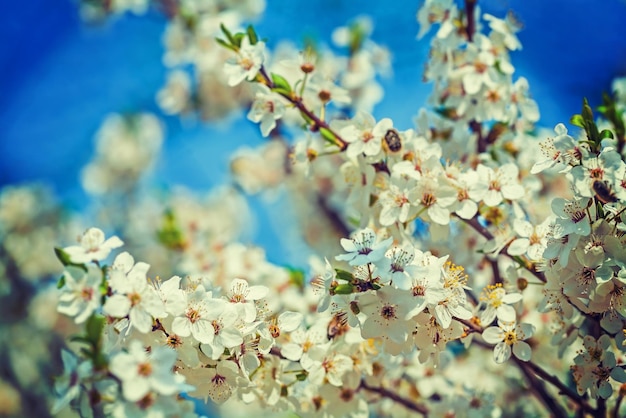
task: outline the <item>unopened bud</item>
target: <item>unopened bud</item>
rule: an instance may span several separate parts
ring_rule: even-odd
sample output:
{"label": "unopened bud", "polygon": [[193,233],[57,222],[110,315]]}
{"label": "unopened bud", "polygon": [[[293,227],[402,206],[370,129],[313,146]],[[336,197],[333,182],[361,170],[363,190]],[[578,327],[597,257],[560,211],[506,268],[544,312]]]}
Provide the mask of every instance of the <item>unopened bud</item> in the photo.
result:
{"label": "unopened bud", "polygon": [[313,72],[315,68],[313,64],[309,63],[303,63],[300,67],[301,71],[307,74]]}
{"label": "unopened bud", "polygon": [[325,90],[321,90],[318,94],[318,96],[321,101],[325,103],[330,101],[331,97],[331,93],[329,91]]}
{"label": "unopened bud", "polygon": [[527,288],[528,284],[528,283],[527,279],[521,277],[517,279],[517,286],[519,290],[523,290]]}

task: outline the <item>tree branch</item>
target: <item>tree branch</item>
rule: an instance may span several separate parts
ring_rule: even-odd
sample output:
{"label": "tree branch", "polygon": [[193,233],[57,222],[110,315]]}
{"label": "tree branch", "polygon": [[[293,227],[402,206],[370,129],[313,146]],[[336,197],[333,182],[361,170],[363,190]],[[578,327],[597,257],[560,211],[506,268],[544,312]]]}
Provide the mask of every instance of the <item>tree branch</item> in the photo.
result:
{"label": "tree branch", "polygon": [[416,403],[409,399],[401,396],[385,388],[381,387],[373,387],[368,385],[365,380],[361,380],[360,388],[364,389],[370,392],[378,394],[383,397],[390,399],[408,409],[424,416],[428,416],[428,410],[426,406]]}

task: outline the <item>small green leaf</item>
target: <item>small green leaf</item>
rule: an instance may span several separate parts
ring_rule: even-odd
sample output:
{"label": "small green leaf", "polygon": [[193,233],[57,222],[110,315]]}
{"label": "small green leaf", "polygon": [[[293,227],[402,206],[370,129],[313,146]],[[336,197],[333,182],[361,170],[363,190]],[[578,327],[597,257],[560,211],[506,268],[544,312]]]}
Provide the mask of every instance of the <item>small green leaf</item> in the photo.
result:
{"label": "small green leaf", "polygon": [[238,33],[233,36],[233,45],[234,45],[239,49],[241,46],[242,41],[246,35],[243,33]]}
{"label": "small green leaf", "polygon": [[600,138],[603,139],[609,138],[614,139],[613,133],[610,130],[606,129],[600,132]]}
{"label": "small green leaf", "polygon": [[62,275],[59,279],[57,283],[57,289],[61,289],[65,284],[66,280],[65,279],[65,275]]}
{"label": "small green leaf", "polygon": [[336,273],[338,279],[346,281],[351,282],[354,278],[353,274],[347,271],[340,269],[335,269]]}
{"label": "small green leaf", "polygon": [[257,43],[258,41],[258,37],[252,25],[249,25],[247,28],[247,33],[250,40],[251,45],[253,45]]}
{"label": "small green leaf", "polygon": [[216,42],[220,45],[224,47],[233,51],[237,52],[237,48],[220,38],[215,38]]}
{"label": "small green leaf", "polygon": [[86,329],[87,339],[91,342],[94,347],[97,347],[99,344],[105,324],[105,317],[101,315],[93,314],[87,319],[86,325]]}
{"label": "small green leaf", "polygon": [[323,127],[319,129],[319,131],[323,138],[329,142],[336,145],[337,143],[337,138],[335,134],[331,131],[328,129]]}
{"label": "small green leaf", "polygon": [[354,285],[347,283],[345,284],[341,284],[337,286],[334,290],[335,295],[336,294],[349,294],[353,293],[354,289]]}
{"label": "small green leaf", "polygon": [[58,247],[55,247],[54,250],[57,257],[61,263],[65,266],[71,265],[72,263],[70,259],[70,256],[62,249]]}
{"label": "small green leaf", "polygon": [[570,123],[575,126],[577,126],[581,128],[584,128],[585,126],[584,121],[581,115],[579,114],[575,114],[577,115],[573,115],[570,119]]}
{"label": "small green leaf", "polygon": [[221,25],[220,23],[220,28],[226,37],[230,42],[231,45],[235,44],[234,38],[231,32],[225,27],[223,23]]}
{"label": "small green leaf", "polygon": [[84,264],[80,264],[72,262],[69,255],[62,249],[58,247],[55,247],[54,250],[56,255],[59,260],[65,267],[70,266],[78,267],[85,271],[86,273],[87,269],[87,268]]}
{"label": "small green leaf", "polygon": [[594,119],[593,112],[586,98],[584,98],[583,101],[582,117],[586,123],[593,123]]}
{"label": "small green leaf", "polygon": [[272,90],[281,94],[290,95],[292,89],[288,81],[282,76],[272,72],[271,77],[273,85]]}

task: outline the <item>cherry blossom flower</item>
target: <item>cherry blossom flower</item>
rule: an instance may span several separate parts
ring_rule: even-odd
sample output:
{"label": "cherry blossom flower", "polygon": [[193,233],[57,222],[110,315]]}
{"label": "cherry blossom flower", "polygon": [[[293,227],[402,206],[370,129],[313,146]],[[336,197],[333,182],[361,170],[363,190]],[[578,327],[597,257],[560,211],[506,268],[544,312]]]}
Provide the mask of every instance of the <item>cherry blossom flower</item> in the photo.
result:
{"label": "cherry blossom flower", "polygon": [[260,123],[261,134],[266,138],[276,126],[276,121],[284,115],[285,111],[285,107],[278,95],[270,91],[268,87],[262,84],[255,84],[256,93],[255,94],[255,98],[250,110],[247,115],[248,119],[256,123]]}
{"label": "cherry blossom flower", "polygon": [[403,290],[395,288],[391,286],[386,286],[376,292],[363,295],[360,299],[359,306],[361,310],[367,317],[361,328],[361,333],[364,338],[388,337],[392,340],[398,343],[402,343],[406,341],[408,337],[410,329],[410,323],[405,319],[411,302],[411,297],[409,293]]}
{"label": "cherry blossom flower", "polygon": [[242,39],[241,46],[237,52],[237,56],[227,60],[224,66],[224,72],[228,78],[228,85],[235,86],[246,80],[251,81],[256,77],[265,60],[265,44],[261,41],[253,45],[250,42],[247,36]]}
{"label": "cherry blossom flower", "polygon": [[489,327],[483,331],[482,335],[485,342],[496,345],[494,349],[494,360],[498,363],[504,363],[511,357],[511,350],[518,359],[524,361],[529,361],[531,357],[531,348],[524,340],[531,337],[536,329],[533,325],[525,323],[520,324],[510,323],[506,323],[499,321],[497,326]]}
{"label": "cherry blossom flower", "polygon": [[215,335],[215,331],[213,326],[213,322],[225,308],[226,302],[221,303],[217,300],[213,299],[211,292],[207,292],[203,285],[198,285],[194,290],[189,292],[186,299],[185,306],[180,315],[175,317],[172,324],[172,331],[181,336],[186,337],[191,335],[199,342],[205,344],[211,343]]}
{"label": "cherry blossom flower", "polygon": [[80,268],[71,266],[67,267],[64,273],[64,279],[65,283],[62,289],[57,310],[59,312],[74,318],[76,323],[83,323],[94,312],[101,306],[101,296],[100,287],[102,283],[102,271],[95,265],[89,264],[86,271]]}
{"label": "cherry blossom flower", "polygon": [[367,228],[353,234],[353,239],[348,239],[342,238],[340,242],[343,248],[347,253],[336,256],[336,260],[348,261],[351,266],[363,265],[369,263],[374,263],[382,258],[393,241],[391,237],[377,243],[377,236],[371,229]]}
{"label": "cherry blossom flower", "polygon": [[255,320],[257,313],[255,303],[255,301],[262,299],[268,294],[269,290],[266,286],[259,285],[249,286],[246,280],[236,278],[232,282],[229,290],[226,295],[226,299],[237,309],[237,315],[241,317],[245,322],[250,323]]}
{"label": "cherry blossom flower", "polygon": [[176,360],[176,352],[166,347],[153,347],[150,353],[146,352],[142,344],[137,340],[132,340],[127,352],[121,352],[112,357],[109,368],[112,374],[121,380],[123,397],[130,401],[138,401],[152,391],[164,395],[173,395],[192,388],[184,384],[184,377],[173,373],[173,367]]}
{"label": "cherry blossom flower", "polygon": [[92,261],[99,261],[103,260],[109,255],[110,251],[123,245],[123,243],[117,236],[113,236],[105,240],[105,236],[102,230],[95,228],[89,228],[83,235],[80,241],[80,245],[66,247],[62,250],[69,255],[72,262],[79,264],[88,263]]}
{"label": "cherry blossom flower", "polygon": [[518,293],[507,293],[500,283],[494,285],[488,285],[484,290],[480,300],[485,304],[485,308],[480,317],[481,324],[484,326],[492,323],[494,319],[498,318],[498,320],[504,323],[516,322],[516,314],[515,309],[510,305],[517,303],[522,299],[522,295]]}
{"label": "cherry blossom flower", "polygon": [[138,265],[132,267],[126,276],[121,270],[117,269],[115,271],[123,274],[117,274],[110,283],[111,290],[114,294],[107,299],[103,307],[104,314],[117,318],[129,317],[129,324],[142,333],[146,333],[151,330],[153,322],[153,318],[161,318],[166,316],[165,308],[161,298],[154,287],[149,285],[145,274],[149,266],[144,263],[138,263]]}

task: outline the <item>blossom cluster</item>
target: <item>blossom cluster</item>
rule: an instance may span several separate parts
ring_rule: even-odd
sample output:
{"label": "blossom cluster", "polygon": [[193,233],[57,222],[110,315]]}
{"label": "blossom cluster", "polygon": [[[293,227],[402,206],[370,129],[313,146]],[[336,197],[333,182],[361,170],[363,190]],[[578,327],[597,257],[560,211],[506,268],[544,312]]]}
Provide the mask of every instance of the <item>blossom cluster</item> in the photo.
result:
{"label": "blossom cluster", "polygon": [[[245,200],[230,188],[204,203],[176,193],[162,206],[149,201],[125,212],[119,225],[125,242],[94,227],[87,229],[77,244],[56,249],[64,268],[57,309],[85,329],[76,339],[82,354],[64,351],[65,376],[57,384],[57,411],[70,403],[85,413],[100,412],[114,416],[195,416],[194,406],[181,393],[223,406],[223,411],[295,411],[299,416],[362,417],[371,415],[488,416],[585,414],[591,416],[620,415],[625,382],[626,318],[626,187],[624,90],[618,79],[616,97],[605,97],[598,120],[586,101],[570,122],[583,130],[575,138],[562,123],[542,142],[531,136],[539,115],[525,78],[514,79],[509,53],[521,48],[513,15],[501,19],[481,12],[475,1],[426,0],[418,13],[421,37],[436,27],[425,79],[433,83],[432,110],[420,109],[413,128],[402,129],[390,118],[375,119],[370,109],[381,98],[376,78],[388,72],[389,54],[371,39],[371,22],[361,18],[333,33],[335,45],[348,49],[347,59],[311,44],[302,52],[284,44],[272,55],[252,26],[236,32],[240,19],[229,22],[225,11],[189,2],[178,2],[166,38],[171,66],[192,62],[199,79],[220,84],[209,89],[218,99],[219,114],[249,101],[248,116],[270,140],[257,149],[236,152],[230,165],[236,182],[246,193],[289,191],[303,235],[316,253],[305,270],[271,264],[259,250],[237,243]],[[175,74],[157,98],[167,112],[184,113],[191,100],[189,75]]]}

